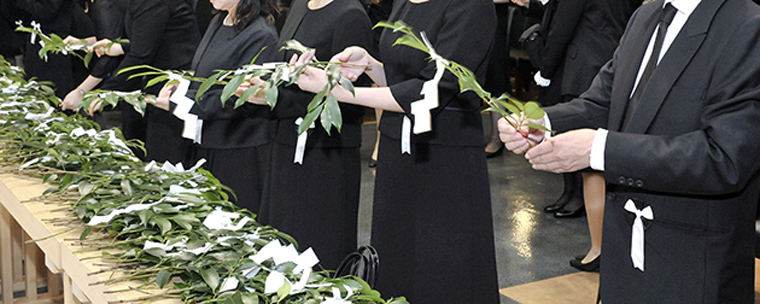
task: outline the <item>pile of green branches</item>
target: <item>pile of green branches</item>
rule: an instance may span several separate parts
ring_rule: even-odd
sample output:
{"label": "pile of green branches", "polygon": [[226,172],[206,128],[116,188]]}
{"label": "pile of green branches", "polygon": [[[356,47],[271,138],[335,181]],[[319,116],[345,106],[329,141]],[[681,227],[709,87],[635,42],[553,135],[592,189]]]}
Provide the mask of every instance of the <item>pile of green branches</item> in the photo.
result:
{"label": "pile of green branches", "polygon": [[112,284],[123,281],[141,280],[143,284],[138,288],[151,294],[133,301],[148,301],[161,298],[177,298],[189,303],[334,303],[407,303],[404,298],[385,300],[365,282],[355,277],[330,278],[330,271],[312,271],[318,260],[310,248],[300,253],[295,248],[296,240],[270,226],[263,226],[255,221],[255,215],[229,202],[229,190],[208,172],[196,166],[187,169],[181,164],[144,163],[134,156],[131,149],[142,149],[142,142],[126,141],[118,130],[101,130],[98,125],[77,115],[68,116],[53,109],[57,101],[49,84],[23,80],[23,72],[0,57],[0,162],[5,172],[13,172],[38,177],[53,186],[38,199],[46,202],[59,204],[70,213],[70,217],[54,219],[57,224],[69,227],[68,231],[85,228],[76,242],[85,251],[101,252],[96,256],[107,264],[103,272],[111,272],[109,278],[97,284]]}

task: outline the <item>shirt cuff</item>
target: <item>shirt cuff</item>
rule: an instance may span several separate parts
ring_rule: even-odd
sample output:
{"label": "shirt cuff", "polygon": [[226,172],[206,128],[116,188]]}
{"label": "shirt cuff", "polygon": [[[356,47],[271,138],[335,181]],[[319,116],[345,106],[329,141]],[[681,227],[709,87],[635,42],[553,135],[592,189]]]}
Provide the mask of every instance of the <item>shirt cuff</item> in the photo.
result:
{"label": "shirt cuff", "polygon": [[595,170],[600,171],[604,171],[605,163],[604,157],[605,153],[606,143],[608,132],[608,130],[600,128],[596,132],[593,140],[591,149],[590,154],[590,167]]}

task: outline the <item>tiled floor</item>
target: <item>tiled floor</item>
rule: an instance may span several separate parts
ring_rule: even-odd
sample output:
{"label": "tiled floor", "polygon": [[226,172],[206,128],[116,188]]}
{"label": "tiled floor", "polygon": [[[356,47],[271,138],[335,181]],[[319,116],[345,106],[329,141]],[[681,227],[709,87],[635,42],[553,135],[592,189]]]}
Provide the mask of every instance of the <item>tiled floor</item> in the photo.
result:
{"label": "tiled floor", "polygon": [[[585,217],[569,219],[555,219],[552,214],[543,213],[542,208],[554,201],[562,191],[562,176],[532,170],[523,158],[509,153],[488,160],[493,213],[496,255],[500,289],[577,272],[567,262],[576,255],[585,254],[590,244]],[[372,194],[374,187],[374,170],[366,167],[375,137],[375,124],[365,124],[364,129],[364,142],[362,148],[363,165],[367,168],[362,175],[359,244],[369,243]],[[502,304],[519,303],[502,295]],[[488,123],[488,115],[484,115],[484,122]]]}

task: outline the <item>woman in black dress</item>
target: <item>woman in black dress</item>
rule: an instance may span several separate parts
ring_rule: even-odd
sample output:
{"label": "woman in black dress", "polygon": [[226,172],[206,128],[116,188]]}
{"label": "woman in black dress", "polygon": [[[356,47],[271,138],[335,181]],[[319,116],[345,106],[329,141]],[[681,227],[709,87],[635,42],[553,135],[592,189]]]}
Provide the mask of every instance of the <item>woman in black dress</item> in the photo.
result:
{"label": "woman in black dress", "polygon": [[[167,70],[186,70],[190,68],[193,53],[198,45],[200,37],[194,11],[189,0],[128,0],[124,23],[124,32],[131,43],[113,44],[107,52],[95,51],[100,55],[104,54],[113,57],[124,56],[116,71],[138,65],[148,65]],[[178,136],[182,129],[182,121],[165,111],[148,107],[144,119],[128,105],[122,108],[122,131],[127,139],[137,138],[145,141],[147,154],[144,158],[163,162],[168,161],[174,163],[186,160],[190,142]],[[102,90],[131,91],[143,89],[148,80],[137,78],[128,80],[128,76],[142,71],[135,71],[112,76],[103,82]],[[112,40],[102,39],[93,45],[106,47]],[[158,85],[144,90],[156,95],[162,86]]]}
{"label": "woman in black dress", "polygon": [[[270,156],[270,138],[271,112],[268,107],[247,103],[234,110],[236,97],[231,97],[222,108],[221,100],[222,86],[215,86],[204,93],[201,99],[195,102],[190,112],[203,120],[200,143],[191,145],[189,156],[190,165],[201,159],[207,160],[203,167],[208,170],[224,184],[232,188],[236,195],[238,205],[255,213],[259,210],[263,190],[268,179]],[[218,14],[212,19],[193,59],[192,67],[198,77],[209,77],[217,70],[234,70],[249,63],[255,58],[257,64],[273,61],[277,48],[277,34],[274,25],[274,15],[279,12],[278,0],[212,0],[215,9],[226,12]],[[166,110],[171,108],[168,98],[175,85],[163,88],[156,103],[157,107]],[[194,82],[188,91],[187,98],[194,99],[200,83]]]}
{"label": "woman in black dress", "polygon": [[[360,48],[349,48],[332,59],[353,65],[343,67],[342,73],[351,79],[366,72],[381,87],[357,89],[355,97],[341,87],[332,92],[342,102],[384,108],[380,126],[381,136],[375,190],[372,226],[372,242],[381,256],[381,269],[376,288],[387,296],[405,295],[413,303],[499,303],[498,294],[488,174],[482,144],[483,136],[480,110],[481,100],[471,93],[460,94],[457,78],[447,71],[438,85],[439,106],[432,110],[432,131],[410,135],[411,154],[402,154],[403,138],[410,133],[402,134],[405,117],[421,122],[412,112],[411,103],[423,98],[420,94],[424,83],[434,78],[436,67],[427,54],[405,46],[391,46],[400,34],[385,29],[380,42],[381,62],[371,57],[367,51]],[[400,20],[411,26],[418,33],[423,30],[441,57],[455,61],[473,70],[481,81],[485,74],[489,49],[496,24],[492,0],[396,0],[389,22]],[[309,91],[321,90],[326,80],[325,72],[311,68],[297,81],[303,89]],[[310,59],[308,54],[299,58],[298,64]]]}
{"label": "woman in black dress", "polygon": [[[296,121],[307,113],[307,106],[315,94],[301,91],[295,85],[280,89],[278,105],[274,109],[276,117],[272,155],[271,191],[264,201],[258,218],[262,223],[271,225],[293,236],[298,242],[301,250],[312,246],[319,257],[321,266],[326,269],[335,269],[346,255],[357,248],[357,219],[360,189],[360,163],[361,127],[364,108],[356,105],[340,105],[343,121],[342,131],[332,129],[329,136],[318,120],[308,133],[302,163],[294,162],[298,138]],[[294,0],[280,36],[281,42],[293,39],[317,50],[317,57],[326,60],[336,53],[349,46],[370,47],[370,23],[363,6],[358,0]],[[290,58],[293,52],[281,52],[280,59]],[[356,86],[369,85],[369,79],[358,82]]]}

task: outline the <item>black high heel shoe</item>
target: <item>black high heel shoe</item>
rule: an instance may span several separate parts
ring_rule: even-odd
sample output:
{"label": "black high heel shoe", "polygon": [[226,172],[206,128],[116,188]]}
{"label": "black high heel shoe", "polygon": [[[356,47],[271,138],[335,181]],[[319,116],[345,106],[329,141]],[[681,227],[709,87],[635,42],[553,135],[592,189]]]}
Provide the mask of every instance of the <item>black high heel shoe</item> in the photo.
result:
{"label": "black high heel shoe", "polygon": [[570,200],[571,196],[572,196],[570,192],[565,192],[567,193],[564,193],[552,204],[544,207],[544,212],[549,213],[553,213],[558,211],[562,209]]}
{"label": "black high heel shoe", "polygon": [[486,158],[488,159],[500,156],[502,155],[505,148],[504,145],[500,145],[498,149],[496,151],[492,152],[485,152],[486,154]]}
{"label": "black high heel shoe", "polygon": [[565,204],[562,208],[554,213],[554,218],[573,218],[583,216],[585,213],[585,207],[582,198],[572,197],[569,202]]}
{"label": "black high heel shoe", "polygon": [[600,259],[601,255],[600,255],[595,258],[595,259],[588,263],[584,264],[583,265],[582,260],[574,259],[570,260],[570,265],[575,268],[581,271],[590,272],[598,272],[600,267]]}

